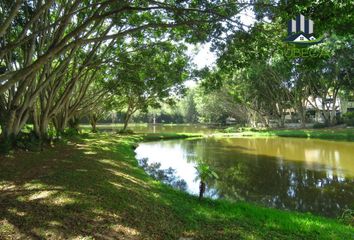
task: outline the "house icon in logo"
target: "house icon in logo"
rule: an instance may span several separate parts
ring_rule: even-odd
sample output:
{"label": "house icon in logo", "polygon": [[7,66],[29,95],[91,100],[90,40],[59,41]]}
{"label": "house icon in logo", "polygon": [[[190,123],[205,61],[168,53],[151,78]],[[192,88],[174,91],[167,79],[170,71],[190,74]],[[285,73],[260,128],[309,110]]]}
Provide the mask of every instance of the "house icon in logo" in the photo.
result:
{"label": "house icon in logo", "polygon": [[305,45],[313,45],[322,42],[322,38],[321,40],[316,40],[316,38],[313,33],[314,31],[314,22],[310,19],[305,19],[305,17],[301,14],[296,17],[296,20],[291,19],[293,20],[288,21],[288,37],[283,41],[290,43],[307,46]]}

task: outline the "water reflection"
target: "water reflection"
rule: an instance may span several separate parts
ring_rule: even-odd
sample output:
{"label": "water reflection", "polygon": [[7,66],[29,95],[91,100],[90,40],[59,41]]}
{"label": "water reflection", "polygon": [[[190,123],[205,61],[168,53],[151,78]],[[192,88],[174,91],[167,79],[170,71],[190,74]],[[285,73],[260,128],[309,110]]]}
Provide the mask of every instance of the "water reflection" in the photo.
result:
{"label": "water reflection", "polygon": [[164,169],[171,167],[176,170],[176,174],[187,182],[187,191],[193,194],[198,194],[198,182],[195,182],[196,172],[194,168],[196,159],[202,159],[220,176],[217,181],[208,182],[209,190],[216,196],[222,198],[251,201],[274,207],[302,211],[308,211],[328,216],[337,216],[344,208],[354,208],[354,147],[354,143],[317,140],[282,138],[249,139],[245,138],[226,138],[220,139],[209,138],[196,140],[184,140],[143,143],[136,149],[137,158],[148,158],[150,162],[159,162]]}
{"label": "water reflection", "polygon": [[[176,125],[168,124],[155,124],[157,125],[149,124],[130,124],[128,128],[132,130],[137,133],[176,133],[174,132],[183,133],[192,133],[209,134],[214,133],[218,130],[205,125],[197,124],[190,124],[186,125],[180,124]],[[98,127],[100,131],[111,132],[116,132],[117,130],[122,128],[124,126],[121,124],[112,125],[106,124],[108,125],[104,125],[98,126]]]}
{"label": "water reflection", "polygon": [[145,171],[151,176],[155,179],[161,181],[174,187],[182,191],[187,191],[187,184],[184,180],[179,178],[176,174],[176,170],[170,167],[166,169],[161,169],[161,164],[159,163],[148,163],[148,158],[144,158],[139,160],[139,165],[144,168]]}

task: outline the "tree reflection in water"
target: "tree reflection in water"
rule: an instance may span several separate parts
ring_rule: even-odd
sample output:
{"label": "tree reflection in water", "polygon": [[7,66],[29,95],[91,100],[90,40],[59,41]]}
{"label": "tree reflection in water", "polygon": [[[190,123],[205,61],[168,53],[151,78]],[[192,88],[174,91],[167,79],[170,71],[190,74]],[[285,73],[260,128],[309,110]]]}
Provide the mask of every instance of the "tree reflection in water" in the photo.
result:
{"label": "tree reflection in water", "polygon": [[[219,197],[236,200],[243,200],[260,203],[264,205],[277,208],[316,213],[326,216],[338,216],[346,209],[354,209],[354,178],[350,175],[346,176],[338,161],[337,165],[332,164],[335,151],[326,145],[320,152],[318,159],[314,157],[310,158],[310,165],[307,160],[293,161],[286,160],[287,154],[301,159],[302,153],[306,154],[307,150],[316,147],[306,142],[299,146],[298,140],[281,140],[259,139],[243,140],[243,146],[235,145],[235,140],[226,141],[222,140],[207,139],[196,144],[186,143],[189,152],[194,145],[194,150],[220,177],[218,181],[210,182],[210,187],[216,189]],[[341,161],[345,161],[347,152],[341,151],[342,157]],[[323,163],[315,161],[320,159]],[[332,163],[325,165],[326,161]],[[267,150],[258,150],[267,148]]]}
{"label": "tree reflection in water", "polygon": [[187,191],[187,184],[184,180],[179,178],[176,174],[176,170],[170,167],[170,168],[165,169],[161,169],[161,163],[153,163],[149,164],[147,158],[143,158],[138,160],[140,166],[152,177],[156,180],[161,181],[173,187],[182,191]]}
{"label": "tree reflection in water", "polygon": [[310,212],[333,217],[340,215],[346,209],[354,209],[354,172],[353,155],[354,143],[348,142],[341,142],[285,138],[256,139],[238,138],[228,139],[207,138],[195,140],[176,140],[152,143],[143,143],[135,150],[140,157],[148,157],[151,162],[162,162],[164,167],[173,166],[178,171],[173,173],[180,176],[185,180],[187,191],[193,194],[198,194],[199,183],[192,180],[196,178],[196,172],[192,171],[200,159],[218,174],[219,179],[207,181],[209,197],[249,201],[272,207],[306,212]]}

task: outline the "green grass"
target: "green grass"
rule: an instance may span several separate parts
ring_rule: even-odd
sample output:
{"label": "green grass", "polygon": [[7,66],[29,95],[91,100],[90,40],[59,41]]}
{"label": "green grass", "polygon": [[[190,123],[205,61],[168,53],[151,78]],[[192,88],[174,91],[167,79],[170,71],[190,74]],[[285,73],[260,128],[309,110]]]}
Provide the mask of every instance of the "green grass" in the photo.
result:
{"label": "green grass", "polygon": [[182,237],[194,239],[336,239],[354,239],[354,228],[344,225],[334,220],[311,215],[266,208],[241,202],[233,202],[206,199],[200,203],[196,197],[173,189],[150,178],[138,165],[134,156],[133,147],[138,141],[162,139],[177,137],[181,139],[182,135],[166,134],[122,136],[105,134],[86,134],[80,138],[76,138],[40,153],[26,152],[17,152],[14,156],[0,158],[0,239],[162,239],[178,239]]}
{"label": "green grass", "polygon": [[140,136],[140,140],[143,141],[155,141],[160,140],[177,139],[196,138],[198,138],[204,136],[200,134],[188,133],[148,133],[146,134],[141,134]]}
{"label": "green grass", "polygon": [[[124,124],[122,123],[117,123],[111,124],[113,123],[100,123],[96,125],[97,129],[108,128],[115,128],[120,129],[118,128],[123,128]],[[199,124],[181,123],[157,123],[156,126],[169,126],[167,127],[175,126],[179,127],[184,126],[203,125],[204,124]],[[147,127],[152,124],[150,123],[131,123],[128,125],[128,129],[138,127]],[[80,124],[80,128],[85,129],[90,129],[92,128],[90,124]]]}
{"label": "green grass", "polygon": [[255,137],[268,137],[272,136],[285,137],[308,138],[325,139],[339,140],[354,141],[354,128],[342,129],[328,128],[330,129],[308,129],[304,130],[304,129],[300,130],[296,129],[282,130],[270,130],[246,131],[235,134],[240,136]]}
{"label": "green grass", "polygon": [[[115,124],[109,123],[106,123],[102,124],[97,124],[97,129],[104,128],[123,128],[124,124],[122,123],[113,123]],[[128,129],[130,127],[144,127],[148,126],[148,123],[132,123],[128,125]],[[92,128],[90,124],[80,124],[80,128],[85,129],[90,129]]]}

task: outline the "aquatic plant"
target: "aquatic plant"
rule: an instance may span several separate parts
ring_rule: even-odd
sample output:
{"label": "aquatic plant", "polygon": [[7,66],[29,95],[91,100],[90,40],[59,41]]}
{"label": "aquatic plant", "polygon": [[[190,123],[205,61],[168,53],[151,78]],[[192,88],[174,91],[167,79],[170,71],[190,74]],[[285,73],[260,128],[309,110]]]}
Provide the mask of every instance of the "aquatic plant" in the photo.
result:
{"label": "aquatic plant", "polygon": [[206,181],[209,179],[218,179],[218,175],[212,170],[210,168],[207,164],[203,163],[197,163],[199,164],[195,167],[198,173],[197,179],[201,180],[200,181],[199,190],[199,199],[200,201],[203,197],[206,189]]}

